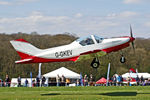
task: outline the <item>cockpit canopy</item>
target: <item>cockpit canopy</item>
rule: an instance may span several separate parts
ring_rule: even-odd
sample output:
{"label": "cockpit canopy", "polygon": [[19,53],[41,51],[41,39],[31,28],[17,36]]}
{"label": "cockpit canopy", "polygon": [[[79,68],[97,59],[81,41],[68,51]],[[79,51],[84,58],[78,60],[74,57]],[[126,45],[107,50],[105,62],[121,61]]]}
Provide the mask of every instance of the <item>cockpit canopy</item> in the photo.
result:
{"label": "cockpit canopy", "polygon": [[79,42],[79,44],[81,44],[83,46],[95,44],[94,40],[95,41],[98,43],[101,43],[104,38],[99,37],[95,35],[90,35],[92,36],[82,37],[80,38],[75,41]]}
{"label": "cockpit canopy", "polygon": [[96,36],[95,34],[94,37],[97,43],[101,43],[104,38]]}

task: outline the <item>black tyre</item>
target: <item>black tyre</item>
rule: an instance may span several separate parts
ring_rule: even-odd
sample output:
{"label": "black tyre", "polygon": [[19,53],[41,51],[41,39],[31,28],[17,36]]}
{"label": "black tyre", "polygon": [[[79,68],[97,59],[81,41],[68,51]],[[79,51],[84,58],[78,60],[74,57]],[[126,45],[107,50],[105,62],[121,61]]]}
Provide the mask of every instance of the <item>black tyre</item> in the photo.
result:
{"label": "black tyre", "polygon": [[91,64],[92,67],[94,68],[98,68],[100,64],[100,63],[98,59],[99,58],[94,58]]}

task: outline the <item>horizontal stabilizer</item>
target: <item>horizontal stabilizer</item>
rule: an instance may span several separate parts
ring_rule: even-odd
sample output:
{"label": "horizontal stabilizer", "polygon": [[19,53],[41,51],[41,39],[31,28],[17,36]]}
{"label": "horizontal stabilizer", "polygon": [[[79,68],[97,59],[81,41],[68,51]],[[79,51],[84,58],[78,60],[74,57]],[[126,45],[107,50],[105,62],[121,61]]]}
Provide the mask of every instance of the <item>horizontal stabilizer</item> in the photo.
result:
{"label": "horizontal stabilizer", "polygon": [[15,61],[16,64],[23,63],[27,63],[33,59],[25,59],[21,60]]}

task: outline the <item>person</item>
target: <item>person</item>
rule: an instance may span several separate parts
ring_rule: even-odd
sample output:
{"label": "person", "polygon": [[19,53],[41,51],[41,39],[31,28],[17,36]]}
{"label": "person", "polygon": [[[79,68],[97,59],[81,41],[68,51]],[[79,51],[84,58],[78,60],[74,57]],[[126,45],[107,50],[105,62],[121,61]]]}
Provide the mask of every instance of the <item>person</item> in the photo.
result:
{"label": "person", "polygon": [[79,79],[77,79],[76,82],[76,86],[79,86]]}
{"label": "person", "polygon": [[136,80],[137,86],[139,85],[140,79],[137,74]]}
{"label": "person", "polygon": [[148,84],[148,80],[144,80],[143,86],[149,85]]}
{"label": "person", "polygon": [[148,85],[150,85],[150,78],[148,78]]}
{"label": "person", "polygon": [[2,87],[4,87],[5,86],[3,80],[2,81]]}
{"label": "person", "polygon": [[117,83],[116,86],[120,86],[121,79],[119,74],[116,79],[117,79]]}
{"label": "person", "polygon": [[69,78],[66,78],[65,86],[68,86],[70,83],[71,82]]}
{"label": "person", "polygon": [[2,79],[0,79],[0,87],[2,87]]}
{"label": "person", "polygon": [[60,79],[59,75],[56,76],[56,81],[58,87],[60,84]]}
{"label": "person", "polygon": [[127,77],[126,81],[127,79],[127,85],[130,86],[130,81],[131,81],[130,77]]}
{"label": "person", "polygon": [[145,83],[144,82],[144,79],[142,74],[140,81],[141,79],[141,84]]}
{"label": "person", "polygon": [[6,75],[5,81],[5,85],[6,87],[10,87],[10,80],[8,75]]}
{"label": "person", "polygon": [[36,86],[39,87],[40,85],[40,80],[38,76],[36,78]]}
{"label": "person", "polygon": [[86,74],[84,77],[84,86],[88,86],[88,78]]}
{"label": "person", "polygon": [[118,82],[119,76],[118,74],[116,77],[116,86],[118,86],[119,80]]}
{"label": "person", "polygon": [[123,86],[123,78],[121,74],[120,76],[120,80],[121,78],[120,85],[121,86]]}
{"label": "person", "polygon": [[46,79],[43,75],[42,80],[42,86],[45,86],[45,83]]}
{"label": "person", "polygon": [[90,74],[90,86],[94,85],[93,84],[93,76],[94,75]]}
{"label": "person", "polygon": [[28,87],[28,80],[26,78],[25,83],[25,87]]}
{"label": "person", "polygon": [[64,76],[65,75],[62,75],[61,80],[61,85],[64,86],[65,86],[65,80],[66,80]]}
{"label": "person", "polygon": [[35,79],[32,81],[32,87],[35,87],[36,86]]}
{"label": "person", "polygon": [[116,77],[117,76],[113,75],[112,80],[113,85],[116,86]]}
{"label": "person", "polygon": [[18,87],[21,87],[21,79],[20,74],[17,80],[18,84]]}

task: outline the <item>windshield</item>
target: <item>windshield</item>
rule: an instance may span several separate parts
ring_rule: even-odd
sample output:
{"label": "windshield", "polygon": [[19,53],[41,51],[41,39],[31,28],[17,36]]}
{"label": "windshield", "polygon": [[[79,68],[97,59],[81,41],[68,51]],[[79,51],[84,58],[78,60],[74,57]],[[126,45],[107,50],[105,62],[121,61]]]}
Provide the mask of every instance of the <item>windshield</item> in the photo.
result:
{"label": "windshield", "polygon": [[80,42],[78,43],[81,44],[82,46],[94,44],[94,42],[91,37],[92,36],[88,36],[86,37],[80,38],[76,41]]}
{"label": "windshield", "polygon": [[101,43],[104,38],[96,36],[95,34],[94,37],[97,42],[97,43]]}

